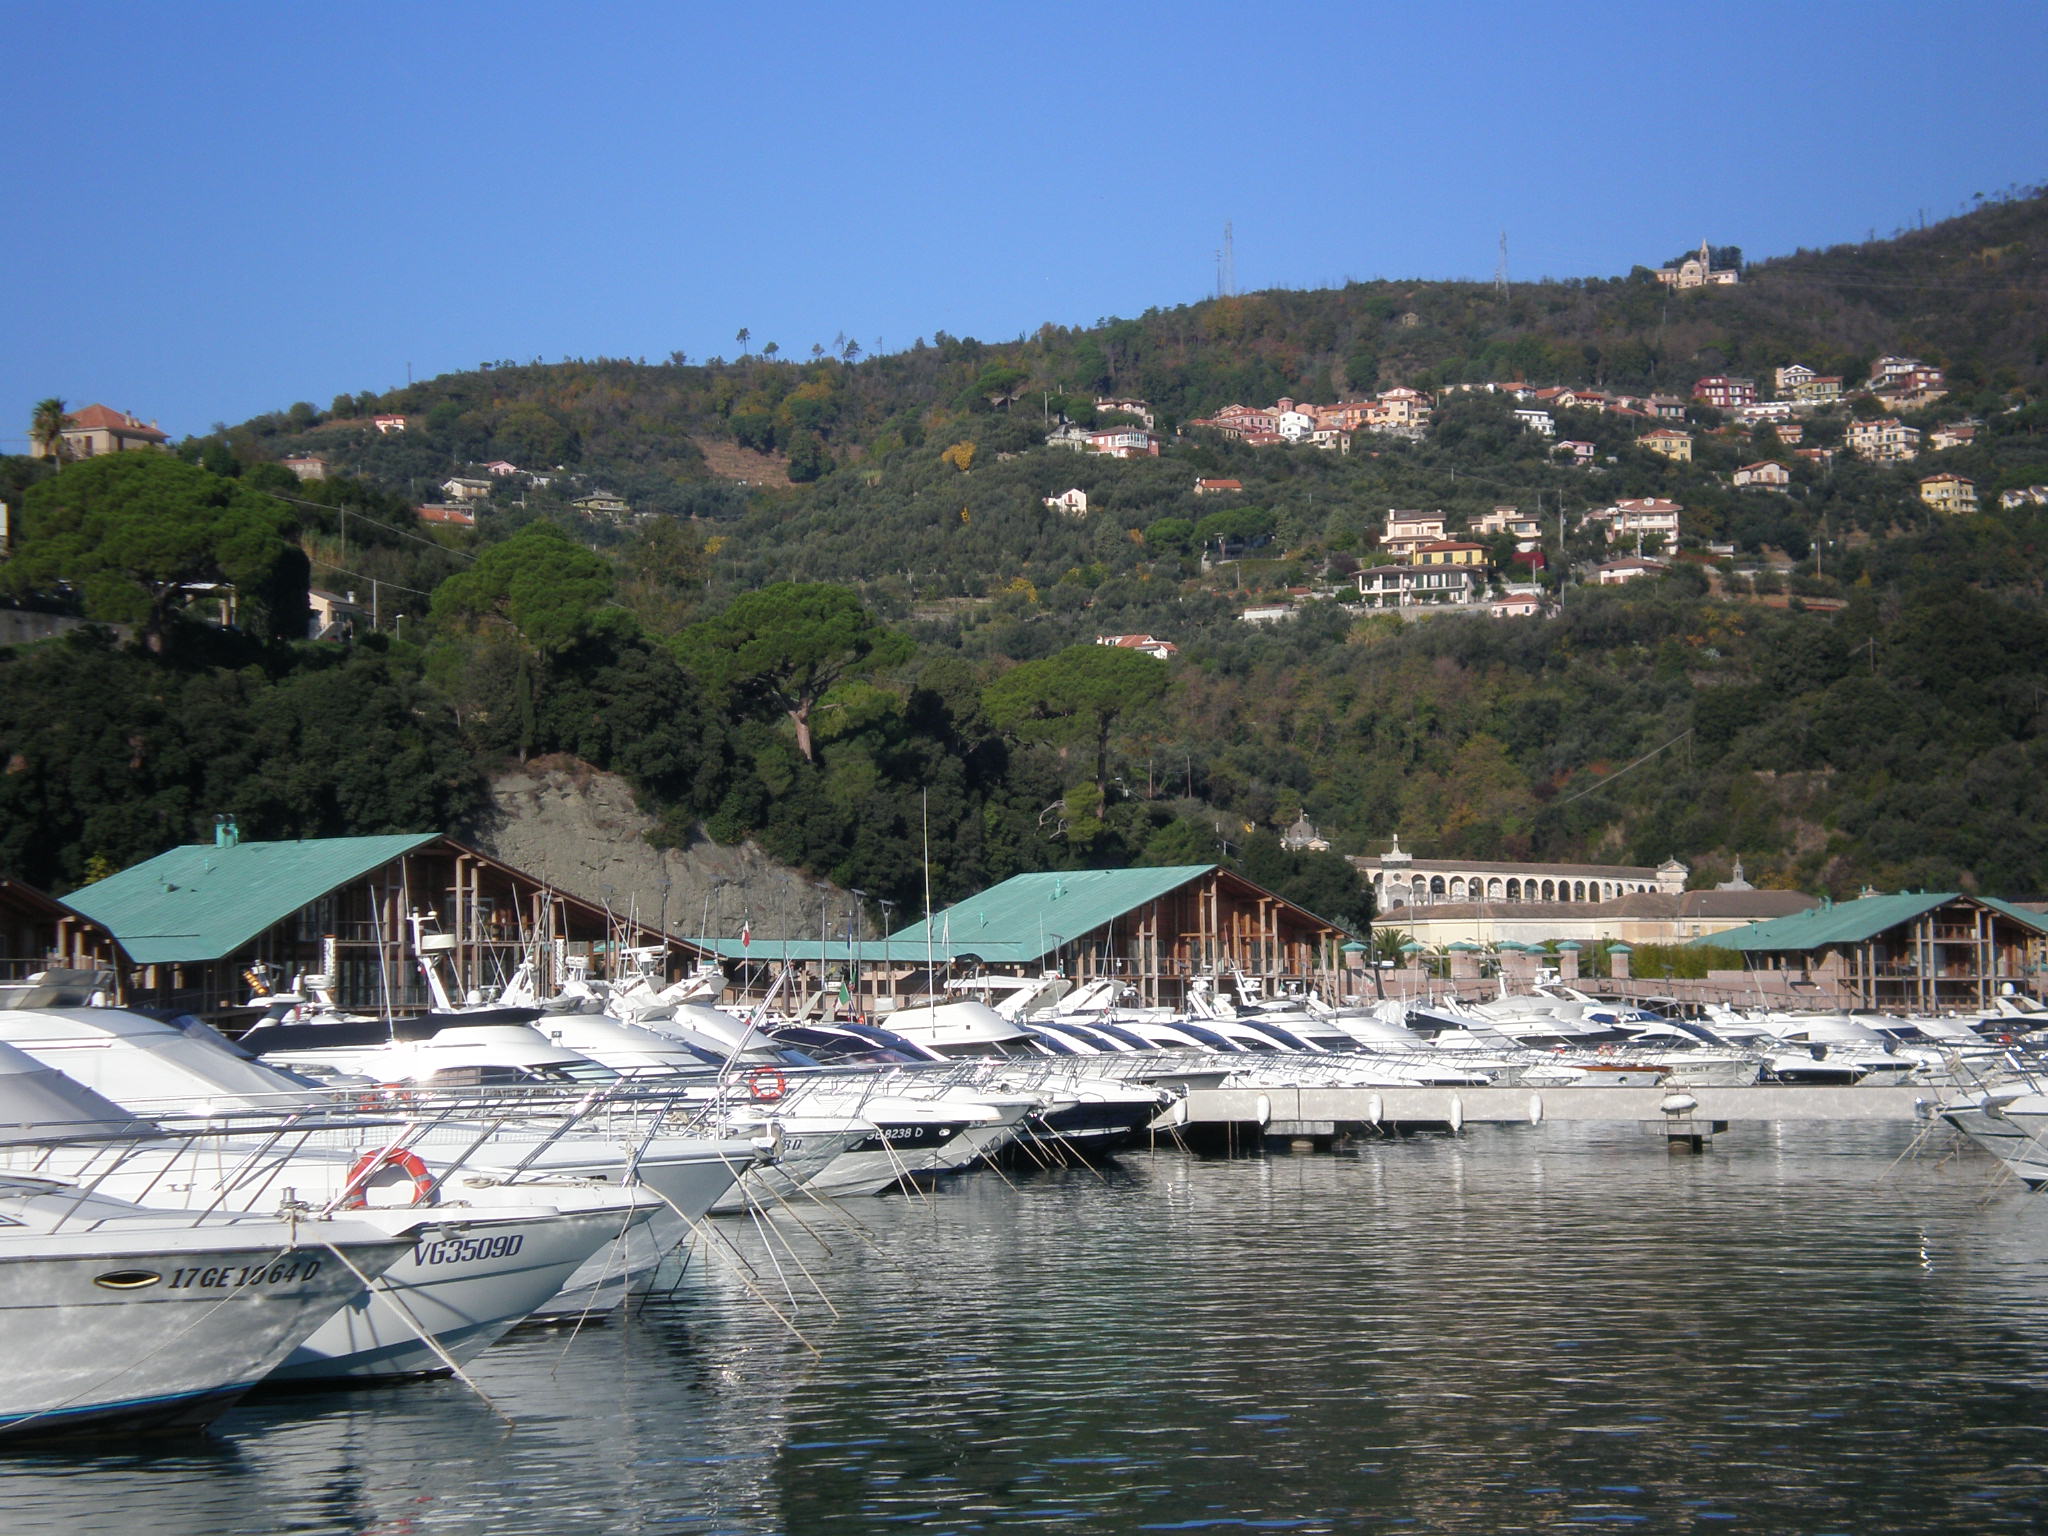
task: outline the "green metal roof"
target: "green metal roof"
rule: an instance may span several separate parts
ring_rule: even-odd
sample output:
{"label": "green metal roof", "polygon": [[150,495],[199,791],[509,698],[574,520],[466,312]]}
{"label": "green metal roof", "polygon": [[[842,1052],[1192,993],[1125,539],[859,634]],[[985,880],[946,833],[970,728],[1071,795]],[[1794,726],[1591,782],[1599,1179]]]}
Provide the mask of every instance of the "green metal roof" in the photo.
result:
{"label": "green metal roof", "polygon": [[227,956],[274,924],[341,885],[440,837],[439,833],[181,846],[63,897],[68,906],[105,927],[136,964],[201,962]]}
{"label": "green metal roof", "polygon": [[2048,915],[2022,907],[2001,899],[1985,896],[1975,898],[2000,913],[2024,924],[2038,932],[2048,933]]}
{"label": "green metal roof", "polygon": [[[779,965],[785,962],[814,967],[821,956],[828,967],[845,965],[850,947],[845,939],[827,940],[822,946],[817,938],[766,938],[755,934],[747,944],[735,937],[698,941],[723,960]],[[862,966],[886,964],[922,964],[927,956],[921,940],[915,947],[892,938],[855,941],[851,947],[855,962]],[[941,950],[934,958],[943,961],[946,955]]]}
{"label": "green metal roof", "polygon": [[[945,961],[968,955],[995,962],[1030,963],[1217,868],[1213,865],[1105,870],[1044,872],[1018,875],[942,911],[929,920],[933,938],[932,953]],[[921,921],[889,937],[891,951],[901,957],[906,950],[921,959],[926,949],[927,922]]]}
{"label": "green metal roof", "polygon": [[[1912,921],[1964,895],[1957,892],[1907,892],[1863,897],[1847,902],[1828,904],[1783,917],[1699,937],[1689,942],[1695,947],[1723,948],[1751,952],[1808,952],[1837,944],[1864,942],[1893,927]],[[2038,932],[2048,932],[2048,918],[1993,898],[1970,896],[1973,900]]]}

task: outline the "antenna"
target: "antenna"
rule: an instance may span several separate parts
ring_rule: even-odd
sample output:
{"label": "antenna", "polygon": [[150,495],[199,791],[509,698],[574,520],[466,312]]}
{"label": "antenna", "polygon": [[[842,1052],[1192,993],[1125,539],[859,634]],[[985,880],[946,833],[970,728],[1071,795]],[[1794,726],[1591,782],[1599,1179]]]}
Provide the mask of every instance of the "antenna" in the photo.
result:
{"label": "antenna", "polygon": [[1234,296],[1236,292],[1233,227],[1231,222],[1226,220],[1223,233],[1223,243],[1220,257],[1218,277],[1220,297]]}
{"label": "antenna", "polygon": [[1499,255],[1494,278],[1494,287],[1497,295],[1502,298],[1507,298],[1509,289],[1508,266],[1508,235],[1504,229],[1499,236]]}

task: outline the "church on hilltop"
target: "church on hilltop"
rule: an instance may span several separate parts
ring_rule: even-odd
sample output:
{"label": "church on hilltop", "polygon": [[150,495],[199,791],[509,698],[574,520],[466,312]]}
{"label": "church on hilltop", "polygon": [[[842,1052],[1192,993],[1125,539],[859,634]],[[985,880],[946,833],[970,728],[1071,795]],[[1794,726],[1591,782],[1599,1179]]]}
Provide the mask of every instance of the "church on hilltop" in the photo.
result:
{"label": "church on hilltop", "polygon": [[1698,252],[1686,258],[1675,266],[1661,268],[1655,273],[1659,282],[1681,291],[1711,285],[1733,285],[1739,283],[1739,270],[1734,267],[1717,268],[1713,266],[1708,244],[1703,238]]}

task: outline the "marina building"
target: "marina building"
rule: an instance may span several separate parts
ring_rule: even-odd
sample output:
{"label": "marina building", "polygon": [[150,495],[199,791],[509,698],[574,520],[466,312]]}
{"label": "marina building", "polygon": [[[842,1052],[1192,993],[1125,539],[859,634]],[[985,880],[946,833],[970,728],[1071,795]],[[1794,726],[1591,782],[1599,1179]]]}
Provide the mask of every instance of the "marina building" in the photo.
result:
{"label": "marina building", "polygon": [[1903,1013],[1988,1009],[2000,993],[2035,987],[2048,938],[2048,916],[2000,900],[1961,893],[1902,892],[1839,903],[1823,902],[1803,912],[1753,924],[1696,941],[1743,952],[1753,970],[1789,973],[1793,985],[1812,986],[1819,994],[1852,998],[1854,1006]]}
{"label": "marina building", "polygon": [[1351,933],[1219,865],[1046,872],[1018,875],[879,940],[724,940],[712,945],[741,996],[760,997],[787,965],[810,972],[816,999],[838,994],[853,1008],[882,1013],[942,986],[946,974],[991,973],[1032,977],[1055,969],[1079,985],[1104,976],[1124,980],[1146,1005],[1180,1005],[1196,979],[1232,971],[1259,981],[1270,996],[1282,988],[1319,985],[1335,996]]}
{"label": "marina building", "polygon": [[70,954],[82,966],[114,970],[118,992],[130,1004],[175,1009],[215,1021],[231,1018],[261,982],[287,982],[301,972],[329,977],[339,1006],[366,1011],[425,1007],[427,999],[415,962],[412,918],[424,918],[431,948],[446,955],[465,991],[499,984],[531,953],[540,957],[542,990],[551,990],[570,956],[603,953],[608,945],[652,946],[693,962],[703,951],[651,924],[611,913],[439,833],[242,842],[230,821],[222,821],[214,843],[180,846],[69,894],[61,904],[83,922]]}

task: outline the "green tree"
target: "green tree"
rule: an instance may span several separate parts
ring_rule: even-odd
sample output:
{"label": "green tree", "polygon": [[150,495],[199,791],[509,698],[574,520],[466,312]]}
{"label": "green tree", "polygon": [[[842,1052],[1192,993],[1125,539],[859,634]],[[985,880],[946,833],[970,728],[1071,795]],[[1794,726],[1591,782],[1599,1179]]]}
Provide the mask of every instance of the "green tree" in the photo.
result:
{"label": "green tree", "polygon": [[797,749],[806,762],[815,762],[811,716],[820,699],[839,681],[875,672],[909,659],[910,640],[880,624],[850,589],[827,584],[783,582],[738,597],[725,611],[690,628],[676,642],[681,659],[743,710],[774,709],[785,715],[795,727]]}
{"label": "green tree", "polygon": [[36,403],[32,413],[31,436],[47,458],[60,463],[65,445],[63,434],[75,422],[66,412],[66,404],[61,398],[51,397]]}
{"label": "green tree", "polygon": [[613,602],[613,568],[601,556],[577,544],[553,523],[533,523],[484,553],[473,567],[447,579],[436,590],[431,604],[437,621],[479,629],[509,628],[537,652],[557,655],[593,638],[624,639],[634,631],[630,614]]}
{"label": "green tree", "polygon": [[285,504],[163,453],[129,452],[90,458],[33,487],[24,499],[22,529],[15,554],[0,570],[0,586],[17,595],[76,591],[88,618],[139,625],[151,650],[162,650],[172,618],[189,603],[230,588],[239,627],[267,638],[304,637],[309,563],[296,541],[297,522]]}
{"label": "green tree", "polygon": [[993,682],[983,696],[988,715],[998,726],[1023,739],[1043,741],[1060,746],[1085,745],[1093,751],[1097,818],[1102,816],[1108,800],[1110,739],[1119,722],[1164,698],[1171,682],[1168,664],[1140,652],[1083,643],[1011,669]]}

